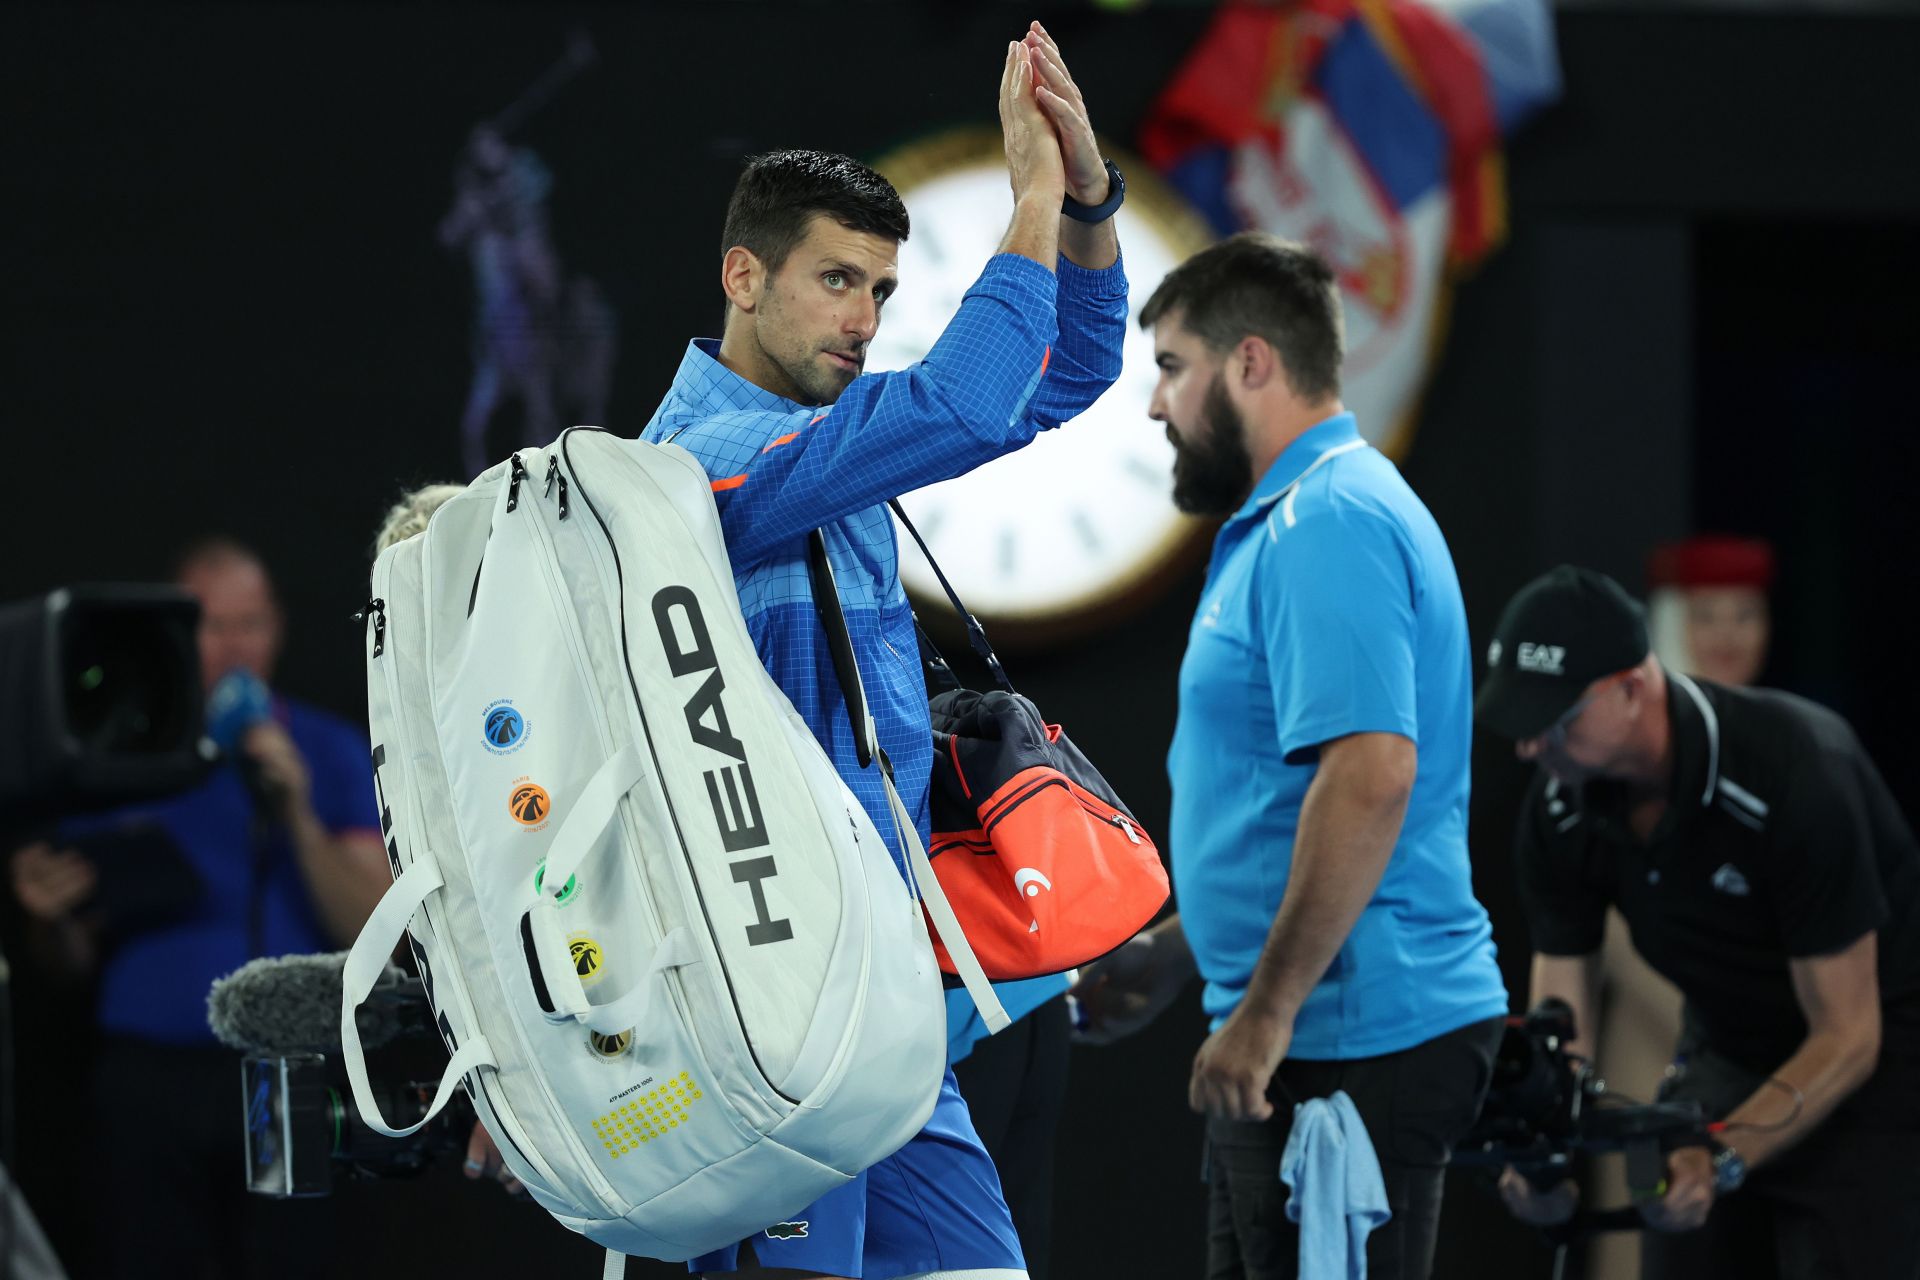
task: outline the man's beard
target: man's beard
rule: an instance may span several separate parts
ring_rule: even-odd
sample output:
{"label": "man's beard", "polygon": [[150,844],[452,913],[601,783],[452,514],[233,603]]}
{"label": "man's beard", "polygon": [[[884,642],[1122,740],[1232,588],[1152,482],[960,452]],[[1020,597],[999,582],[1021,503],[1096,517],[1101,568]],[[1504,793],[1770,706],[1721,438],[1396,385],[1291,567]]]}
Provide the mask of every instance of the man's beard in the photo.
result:
{"label": "man's beard", "polygon": [[1223,375],[1216,373],[1203,398],[1198,428],[1186,442],[1168,433],[1177,451],[1173,471],[1173,501],[1178,509],[1192,515],[1228,515],[1240,508],[1253,488],[1252,461],[1247,444],[1244,420],[1226,394]]}

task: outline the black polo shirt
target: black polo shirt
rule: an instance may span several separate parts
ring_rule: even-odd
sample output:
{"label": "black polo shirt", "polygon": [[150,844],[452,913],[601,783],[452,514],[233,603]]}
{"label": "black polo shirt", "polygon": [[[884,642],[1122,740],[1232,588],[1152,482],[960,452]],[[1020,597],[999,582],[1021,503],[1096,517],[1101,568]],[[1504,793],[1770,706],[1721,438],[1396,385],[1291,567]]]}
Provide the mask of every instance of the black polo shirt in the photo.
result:
{"label": "black polo shirt", "polygon": [[1798,1048],[1808,1031],[1790,980],[1789,959],[1830,954],[1877,929],[1884,1044],[1920,1049],[1920,848],[1879,774],[1845,721],[1827,709],[1784,692],[1729,688],[1668,673],[1675,771],[1666,812],[1645,842],[1628,828],[1625,785],[1602,779],[1574,792],[1540,772],[1529,792],[1516,833],[1519,879],[1536,950],[1551,955],[1587,955],[1601,948],[1606,906],[1618,906],[1643,957],[1682,991],[1693,1023],[1713,1048],[1753,1071],[1769,1073]]}

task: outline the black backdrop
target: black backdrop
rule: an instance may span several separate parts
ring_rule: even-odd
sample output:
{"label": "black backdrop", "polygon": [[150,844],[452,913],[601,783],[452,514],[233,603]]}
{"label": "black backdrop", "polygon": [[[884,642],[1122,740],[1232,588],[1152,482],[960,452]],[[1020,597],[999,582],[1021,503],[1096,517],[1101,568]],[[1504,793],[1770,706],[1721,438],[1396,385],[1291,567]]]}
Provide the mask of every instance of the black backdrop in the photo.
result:
{"label": "black backdrop", "polygon": [[[990,121],[1000,50],[1030,14],[1010,6],[682,4],[650,8],[235,7],[10,9],[0,20],[4,321],[0,382],[15,552],[0,561],[0,601],[72,581],[154,576],[188,535],[217,528],[256,543],[276,570],[294,625],[280,683],[350,715],[363,704],[353,608],[365,594],[366,545],[382,507],[405,486],[451,475],[468,358],[468,269],[432,240],[464,133],[558,54],[570,25],[591,29],[603,62],[534,120],[526,135],[557,176],[552,209],[561,251],[605,282],[623,322],[610,426],[636,429],[653,407],[689,334],[713,328],[718,220],[742,154],[801,144],[869,155],[946,124]],[[1703,523],[1770,534],[1785,553],[1775,679],[1830,699],[1854,716],[1904,799],[1916,775],[1903,614],[1911,589],[1914,357],[1920,125],[1904,83],[1920,56],[1920,23],[1901,13],[1568,6],[1559,15],[1569,95],[1509,149],[1514,233],[1505,250],[1459,290],[1447,351],[1404,468],[1451,538],[1477,638],[1515,586],[1555,562],[1578,558],[1638,586],[1647,545]],[[1061,1144],[1058,1276],[1192,1276],[1200,1248],[1199,1125],[1183,1106],[1185,1069],[1203,1028],[1193,1000],[1134,1043],[1078,1055]],[[1139,617],[1069,651],[1019,657],[1015,676],[1086,743],[1152,829],[1164,829],[1174,674],[1198,581],[1188,580]],[[344,1198],[342,1275],[594,1264],[582,1243],[444,1171],[414,1185],[353,1190]],[[1101,129],[1124,142],[1207,15],[1178,4],[1124,14],[1038,5],[1075,65]],[[1518,1000],[1527,946],[1506,872],[1505,841],[1522,776],[1494,743],[1476,751],[1475,865]],[[1440,1273],[1544,1274],[1546,1253],[1461,1185],[1449,1202]],[[76,1261],[88,1256],[88,1160],[56,1132],[22,1153],[21,1180]]]}

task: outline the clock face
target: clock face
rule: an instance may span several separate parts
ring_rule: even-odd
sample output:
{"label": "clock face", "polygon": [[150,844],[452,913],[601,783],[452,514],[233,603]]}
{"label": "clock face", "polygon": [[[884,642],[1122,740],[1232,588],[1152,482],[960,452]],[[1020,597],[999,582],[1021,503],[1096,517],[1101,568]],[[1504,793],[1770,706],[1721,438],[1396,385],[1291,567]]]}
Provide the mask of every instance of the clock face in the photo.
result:
{"label": "clock face", "polygon": [[[1018,451],[961,476],[902,496],[902,504],[965,602],[979,616],[1059,635],[1128,603],[1139,604],[1183,557],[1205,525],[1178,512],[1171,502],[1173,447],[1146,411],[1157,376],[1150,334],[1140,331],[1135,316],[1165,274],[1210,240],[1203,223],[1140,162],[1121,159],[1129,194],[1115,218],[1131,295],[1122,374],[1116,384],[1083,414]],[[900,289],[888,303],[882,325],[869,350],[868,370],[900,369],[925,357],[1004,235],[1013,210],[998,130],[967,130],[913,146],[876,166],[896,183],[909,210],[913,232],[899,253]],[[903,532],[902,580],[922,600],[945,601],[936,580]]]}

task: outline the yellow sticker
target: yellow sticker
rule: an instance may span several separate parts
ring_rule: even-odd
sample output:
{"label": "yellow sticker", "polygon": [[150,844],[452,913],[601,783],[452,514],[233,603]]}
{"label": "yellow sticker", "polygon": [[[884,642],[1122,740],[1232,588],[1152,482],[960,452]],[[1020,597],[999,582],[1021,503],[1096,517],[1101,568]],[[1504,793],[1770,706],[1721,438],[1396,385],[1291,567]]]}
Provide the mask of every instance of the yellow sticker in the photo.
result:
{"label": "yellow sticker", "polygon": [[584,934],[573,934],[568,937],[569,952],[577,974],[584,986],[591,986],[604,976],[605,954],[601,945],[594,939]]}

